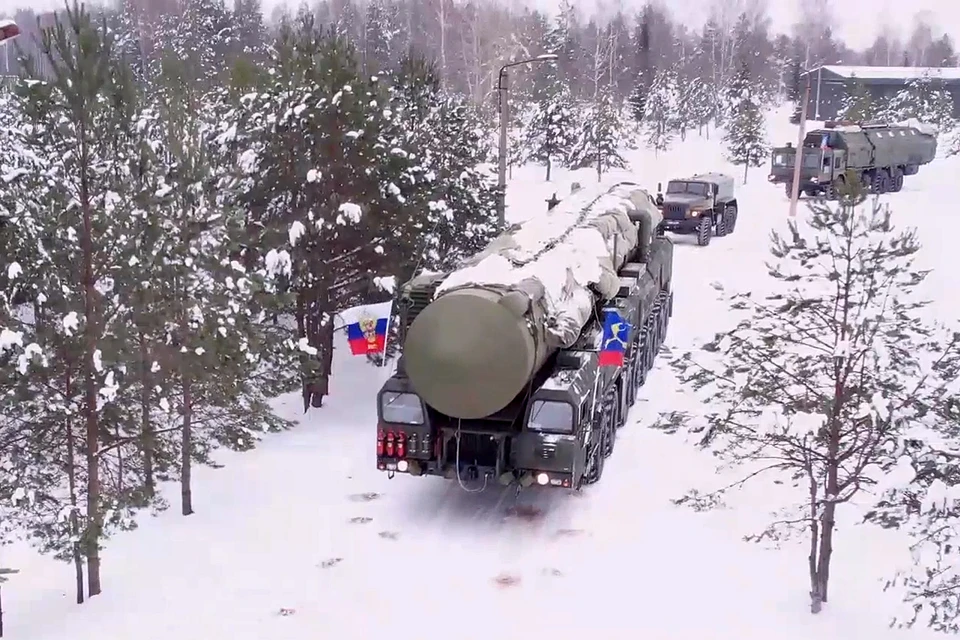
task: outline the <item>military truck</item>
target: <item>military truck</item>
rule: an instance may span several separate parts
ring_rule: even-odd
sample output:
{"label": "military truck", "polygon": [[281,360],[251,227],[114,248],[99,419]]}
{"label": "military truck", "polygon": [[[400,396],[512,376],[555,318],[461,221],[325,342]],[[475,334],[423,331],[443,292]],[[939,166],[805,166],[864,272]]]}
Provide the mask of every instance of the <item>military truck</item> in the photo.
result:
{"label": "military truck", "polygon": [[[864,123],[845,121],[827,121],[823,128],[805,134],[802,148],[799,193],[814,197],[819,196],[835,200],[844,190],[849,181],[857,180],[866,192],[880,194],[900,191],[904,183],[904,177],[917,174],[920,166],[929,163],[936,157],[937,141],[936,134],[919,123],[897,125],[880,123]],[[786,146],[773,149],[771,156],[771,168],[768,181],[775,184],[783,184],[787,196],[792,198],[796,148],[789,142]]]}
{"label": "military truck", "polygon": [[[660,216],[649,194],[632,183],[621,183],[605,190],[583,189],[565,199],[548,214],[559,233],[545,245],[534,232],[537,219],[506,231],[480,254],[452,273],[425,275],[412,279],[399,290],[399,325],[402,350],[396,373],[386,381],[378,395],[376,466],[389,474],[404,473],[416,476],[441,476],[459,482],[462,487],[493,484],[578,489],[598,481],[614,448],[618,428],[622,427],[663,341],[672,311],[672,242],[655,234]],[[562,278],[563,256],[574,256],[593,236],[592,230],[600,231],[612,256],[602,259],[599,281],[576,283],[581,265],[567,264],[567,278]],[[622,335],[622,364],[602,363],[603,316],[613,310],[629,325]],[[501,275],[508,260],[519,276],[481,277],[486,265],[498,263]],[[551,288],[564,282],[568,290],[560,306]]]}
{"label": "military truck", "polygon": [[721,237],[734,233],[738,215],[738,205],[734,190],[734,178],[720,173],[708,173],[669,181],[665,197],[661,192],[661,185],[658,184],[657,202],[662,211],[662,231],[668,231],[679,234],[695,234],[698,246],[705,246],[709,244],[713,236]]}

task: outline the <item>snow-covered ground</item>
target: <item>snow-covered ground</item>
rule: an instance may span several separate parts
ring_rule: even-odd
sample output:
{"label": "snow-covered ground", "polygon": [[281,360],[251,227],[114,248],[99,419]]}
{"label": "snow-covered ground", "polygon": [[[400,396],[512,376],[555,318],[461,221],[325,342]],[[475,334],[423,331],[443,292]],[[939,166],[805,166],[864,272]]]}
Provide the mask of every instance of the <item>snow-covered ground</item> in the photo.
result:
{"label": "snow-covered ground", "polygon": [[[322,410],[312,410],[293,431],[267,439],[254,453],[223,455],[224,469],[195,471],[195,515],[185,519],[173,511],[143,521],[139,530],[110,539],[104,555],[104,594],[81,607],[73,604],[71,567],[38,557],[21,547],[3,550],[0,565],[22,569],[3,590],[6,638],[29,640],[264,640],[386,637],[403,640],[437,634],[461,638],[579,637],[732,640],[877,640],[905,636],[922,639],[926,632],[889,632],[883,612],[890,610],[879,581],[906,558],[901,540],[873,529],[839,526],[829,608],[818,618],[806,613],[805,551],[800,544],[769,552],[741,541],[775,504],[757,490],[734,509],[699,515],[669,503],[688,488],[713,477],[713,463],[679,438],[645,428],[662,411],[681,408],[686,399],[661,359],[616,446],[601,482],[580,494],[528,491],[518,501],[544,509],[542,519],[507,516],[517,503],[511,490],[469,494],[443,479],[387,478],[374,467],[375,394],[388,372],[340,350],[331,397]],[[735,234],[698,249],[690,238],[676,238],[674,316],[666,345],[683,350],[722,328],[726,312],[710,285],[716,281],[745,286],[763,276],[769,231],[786,219],[787,202],[782,189],[768,185],[764,166],[739,190],[740,217]],[[960,158],[937,161],[907,180],[902,193],[885,196],[900,224],[918,226],[925,247],[922,259],[935,269],[927,288],[941,315],[960,316],[960,301],[948,295],[955,253],[950,245]],[[743,174],[724,163],[715,134],[709,142],[694,134],[666,154],[631,152],[629,178],[654,188],[671,177],[714,170]],[[542,168],[515,169],[508,202],[512,220],[544,214],[549,195],[595,179],[589,171],[544,185]],[[770,141],[779,145],[797,136],[783,113],[774,115]],[[281,404],[286,416],[299,415],[299,397]],[[496,580],[503,574],[520,580],[506,587]]]}

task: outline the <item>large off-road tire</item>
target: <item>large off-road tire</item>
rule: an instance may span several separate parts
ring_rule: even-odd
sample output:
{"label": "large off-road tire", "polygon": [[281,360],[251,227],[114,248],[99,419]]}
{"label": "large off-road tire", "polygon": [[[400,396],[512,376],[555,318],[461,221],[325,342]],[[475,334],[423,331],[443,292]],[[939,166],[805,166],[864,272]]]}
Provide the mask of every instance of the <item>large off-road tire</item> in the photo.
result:
{"label": "large off-road tire", "polygon": [[617,388],[616,392],[617,396],[617,421],[615,426],[615,430],[619,429],[626,425],[630,408],[632,404],[629,394],[630,381],[628,376],[624,376]]}
{"label": "large off-road tire", "polygon": [[902,170],[898,168],[894,170],[891,183],[891,192],[897,193],[901,191],[903,187],[904,183],[904,174]]}
{"label": "large off-road tire", "polygon": [[872,192],[876,194],[884,194],[889,192],[891,186],[890,181],[890,175],[886,169],[878,169],[873,173],[872,186]]}
{"label": "large off-road tire", "polygon": [[604,457],[609,457],[613,452],[616,440],[616,433],[624,420],[620,414],[619,407],[620,397],[615,387],[606,394],[604,401],[604,419],[607,426],[607,435],[605,440],[604,453]]}
{"label": "large off-road tire", "polygon": [[788,199],[791,199],[793,194],[793,188],[792,183],[788,183],[790,182],[784,184],[785,190],[785,194]]}
{"label": "large off-road tire", "polygon": [[699,221],[696,234],[698,246],[708,246],[713,236],[713,222],[711,216],[702,216]]}
{"label": "large off-road tire", "polygon": [[645,324],[645,340],[646,344],[645,357],[645,371],[649,372],[652,367],[653,361],[657,352],[655,329],[652,316],[652,314],[647,320]]}
{"label": "large off-road tire", "polygon": [[844,177],[840,176],[833,182],[829,184],[826,188],[825,196],[827,200],[833,201],[838,200],[841,198],[846,190],[846,182]]}
{"label": "large off-road tire", "polygon": [[726,205],[723,214],[726,236],[734,233],[736,226],[738,211],[737,207],[733,205]]}
{"label": "large off-road tire", "polygon": [[636,371],[635,382],[637,390],[645,384],[647,371],[647,361],[648,343],[645,335],[641,335],[640,339],[637,346],[637,352],[635,358],[635,363]]}
{"label": "large off-road tire", "polygon": [[665,343],[666,339],[670,316],[669,305],[670,303],[669,296],[664,296],[664,300],[661,309],[660,319],[661,323],[661,344]]}
{"label": "large off-road tire", "polygon": [[724,211],[715,217],[715,231],[714,233],[715,237],[724,237],[729,234],[729,227],[727,223],[728,222]]}
{"label": "large off-road tire", "polygon": [[599,481],[602,476],[605,464],[606,457],[605,452],[607,448],[606,440],[609,434],[609,428],[604,426],[602,419],[599,424],[594,429],[598,439],[595,445],[590,443],[591,448],[587,458],[587,464],[588,468],[581,478],[581,485],[587,485],[594,484]]}
{"label": "large off-road tire", "polygon": [[658,300],[655,304],[651,312],[652,334],[652,352],[650,360],[650,368],[652,368],[655,357],[662,343],[662,326],[660,321],[660,317],[662,312],[662,303]]}

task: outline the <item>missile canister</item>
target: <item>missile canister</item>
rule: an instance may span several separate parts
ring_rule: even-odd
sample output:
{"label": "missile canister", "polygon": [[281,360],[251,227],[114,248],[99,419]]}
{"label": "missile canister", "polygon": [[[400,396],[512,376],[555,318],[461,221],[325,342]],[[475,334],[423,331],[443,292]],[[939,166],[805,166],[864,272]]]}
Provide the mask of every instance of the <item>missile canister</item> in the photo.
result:
{"label": "missile canister", "polygon": [[[547,358],[559,348],[572,346],[595,310],[598,298],[611,299],[621,287],[617,271],[627,260],[644,260],[661,214],[646,191],[632,184],[622,183],[613,186],[580,190],[563,201],[549,213],[509,229],[461,267],[443,278],[432,301],[418,313],[406,332],[403,349],[406,373],[414,389],[429,406],[453,418],[472,419],[487,417],[504,408],[528,385]],[[435,282],[437,276],[422,276]],[[418,286],[416,278],[408,286]]]}

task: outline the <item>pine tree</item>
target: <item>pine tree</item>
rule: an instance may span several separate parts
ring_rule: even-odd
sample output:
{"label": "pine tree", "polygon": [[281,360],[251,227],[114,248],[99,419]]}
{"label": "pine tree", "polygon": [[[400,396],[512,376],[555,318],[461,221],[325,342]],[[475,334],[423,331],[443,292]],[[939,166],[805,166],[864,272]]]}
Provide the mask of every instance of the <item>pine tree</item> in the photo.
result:
{"label": "pine tree", "polygon": [[[409,242],[413,256],[422,268],[441,271],[451,269],[463,259],[483,249],[496,231],[496,182],[489,168],[493,153],[481,114],[462,96],[443,90],[436,68],[420,56],[408,56],[403,59],[393,79],[391,103],[405,135],[399,146],[409,150],[409,157],[414,164],[410,171],[417,187],[407,196],[404,207],[412,211],[422,211],[427,220],[417,221],[431,231],[425,232],[419,228]],[[401,279],[414,275],[408,270],[412,265],[398,262],[402,270],[392,274]]]}
{"label": "pine tree", "polygon": [[689,126],[697,128],[700,135],[705,135],[709,140],[709,126],[715,111],[715,102],[712,98],[708,84],[699,78],[691,78],[688,82],[689,86],[685,88],[686,93],[685,102],[685,109],[690,119]]}
{"label": "pine tree", "polygon": [[[237,27],[223,0],[185,0],[182,15],[164,15],[156,29],[155,40],[160,43],[158,54],[153,57],[150,76],[154,78],[159,76],[164,56],[170,52],[179,60],[183,62],[184,72],[192,81],[207,86],[213,86],[232,69],[234,54],[240,48],[250,44],[249,32],[245,33],[245,42],[240,42],[237,37]],[[248,20],[253,17],[246,10],[241,15]]]}
{"label": "pine tree", "polygon": [[571,105],[573,101],[569,88],[558,80],[556,84],[542,92],[534,107],[528,124],[522,133],[522,144],[526,151],[525,155],[531,160],[544,164],[546,169],[546,181],[552,179],[552,170],[555,165],[563,166],[567,164],[570,147],[574,139],[575,118]]}
{"label": "pine tree", "polygon": [[400,145],[404,135],[384,103],[385,97],[378,81],[361,75],[354,48],[331,31],[319,32],[310,14],[302,14],[297,23],[285,29],[270,64],[273,83],[259,93],[245,97],[238,121],[223,121],[221,141],[235,156],[242,175],[241,196],[251,213],[247,223],[251,236],[246,243],[251,250],[251,262],[273,279],[279,291],[288,291],[293,300],[286,311],[297,320],[296,347],[301,350],[304,409],[321,406],[328,391],[333,357],[334,315],[338,310],[364,302],[376,290],[373,277],[394,275],[398,262],[410,261],[416,253],[408,243],[411,226],[426,231],[422,218],[411,217],[404,206],[416,182],[410,170],[414,162]]}
{"label": "pine tree", "polygon": [[[565,80],[556,63],[550,62],[537,65],[537,79],[533,97],[534,105],[521,135],[521,144],[524,150],[523,155],[528,159],[545,165],[547,181],[551,180],[553,167],[557,165],[563,166],[567,164],[570,147],[575,138],[575,120],[571,105],[573,101],[569,83]],[[549,52],[561,51],[568,46],[568,14],[561,11],[555,23],[545,36],[545,47]]]}
{"label": "pine tree", "polygon": [[398,8],[395,3],[384,0],[375,0],[367,5],[364,26],[363,66],[367,74],[374,74],[390,69],[395,62],[400,48],[401,31],[398,22]]}
{"label": "pine tree", "polygon": [[[700,436],[700,446],[712,450],[722,462],[744,470],[740,480],[708,492],[691,492],[682,502],[702,509],[717,505],[732,489],[760,482],[789,488],[782,500],[796,503],[779,510],[770,526],[747,539],[776,541],[795,534],[806,535],[811,551],[809,566],[811,611],[816,614],[827,601],[837,513],[853,511],[858,503],[871,499],[879,509],[888,509],[889,496],[882,493],[885,476],[912,506],[931,481],[907,475],[887,476],[902,463],[905,443],[917,440],[918,463],[933,459],[937,448],[957,442],[955,374],[960,366],[959,335],[924,321],[924,303],[916,293],[926,274],[913,264],[919,247],[914,231],[895,231],[888,210],[858,206],[860,198],[836,205],[813,205],[808,220],[790,223],[787,234],[774,233],[771,249],[770,282],[759,291],[729,294],[729,305],[742,314],[735,329],[717,335],[701,352],[685,354],[674,362],[684,388],[696,393],[703,403],[698,409],[664,416],[664,425],[682,425]],[[939,465],[952,464],[942,457]]]}
{"label": "pine tree", "polygon": [[699,78],[691,77],[686,77],[679,84],[677,95],[678,99],[676,118],[680,135],[682,142],[686,139],[687,130],[694,127],[701,128],[704,103],[703,86]]}
{"label": "pine tree", "polygon": [[867,86],[861,81],[854,79],[850,84],[846,95],[839,111],[839,117],[846,120],[863,121],[869,121],[877,118],[878,110],[874,100]]}
{"label": "pine tree", "polygon": [[953,97],[943,86],[941,81],[927,77],[922,77],[910,81],[905,88],[893,97],[884,115],[891,120],[900,121],[910,119],[916,119],[925,124],[933,126],[941,134],[951,131],[957,122],[953,116]]}
{"label": "pine tree", "polygon": [[768,151],[765,142],[765,124],[760,102],[754,91],[749,69],[745,62],[741,61],[739,73],[731,84],[728,93],[728,117],[725,124],[724,142],[727,148],[727,158],[732,164],[744,166],[744,183],[746,183],[749,167],[761,167]]}
{"label": "pine tree", "polygon": [[634,85],[628,99],[632,115],[637,123],[642,123],[646,112],[646,100],[655,75],[651,57],[651,39],[649,19],[650,8],[646,6],[639,16],[639,20],[634,30],[633,45],[635,49],[634,80]]}
{"label": "pine tree", "polygon": [[644,119],[647,131],[647,144],[658,154],[669,149],[674,137],[677,127],[676,117],[679,98],[679,90],[676,77],[672,70],[664,69],[657,72],[646,101],[646,113]]}
{"label": "pine tree", "polygon": [[611,87],[606,87],[598,95],[595,101],[580,120],[582,123],[576,141],[571,149],[569,166],[574,169],[594,167],[597,173],[598,181],[602,179],[604,172],[612,168],[625,168],[627,164],[620,151],[624,146],[624,128],[619,111],[614,103]]}
{"label": "pine tree", "polygon": [[12,206],[10,239],[0,265],[8,277],[1,343],[5,353],[0,381],[6,400],[0,404],[0,430],[18,435],[2,453],[4,471],[16,476],[20,490],[13,496],[13,517],[41,549],[75,564],[78,602],[84,600],[84,559],[89,596],[100,594],[100,548],[111,529],[132,527],[131,514],[146,503],[138,491],[137,426],[131,419],[130,382],[126,374],[129,326],[116,289],[133,250],[129,229],[136,210],[134,182],[130,179],[139,153],[138,104],[129,69],[122,63],[104,23],[98,28],[84,9],[73,6],[42,33],[45,62],[52,75],[50,82],[34,78],[19,87],[19,100],[27,124],[14,133],[24,161],[16,177],[8,185]]}
{"label": "pine tree", "polygon": [[262,328],[255,293],[263,284],[231,255],[231,249],[242,240],[244,217],[223,198],[218,198],[216,158],[210,153],[208,136],[218,115],[209,111],[213,96],[198,93],[202,85],[189,80],[182,62],[168,55],[159,77],[164,86],[157,109],[164,125],[156,140],[162,172],[152,196],[151,207],[162,221],[144,252],[153,251],[159,260],[152,261],[152,286],[138,294],[154,298],[152,305],[134,298],[131,308],[162,308],[165,322],[158,328],[135,310],[142,356],[138,361],[142,392],[149,393],[148,384],[161,391],[166,423],[175,422],[180,433],[177,471],[181,481],[181,513],[188,516],[194,512],[192,496],[192,462],[207,463],[214,444],[240,450],[253,448],[258,434],[290,426],[273,415],[267,404],[268,397],[290,389],[291,377],[276,379],[269,364],[284,351]]}

